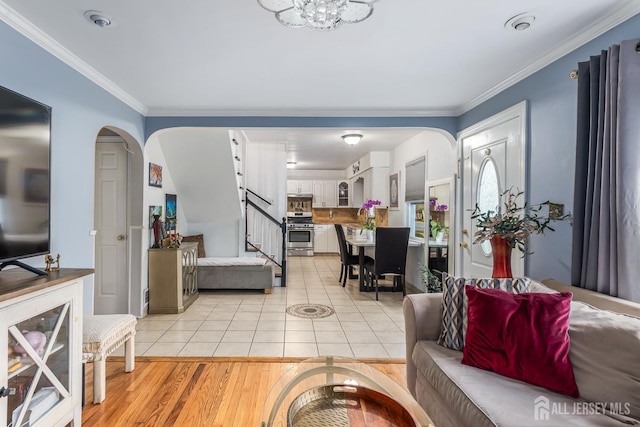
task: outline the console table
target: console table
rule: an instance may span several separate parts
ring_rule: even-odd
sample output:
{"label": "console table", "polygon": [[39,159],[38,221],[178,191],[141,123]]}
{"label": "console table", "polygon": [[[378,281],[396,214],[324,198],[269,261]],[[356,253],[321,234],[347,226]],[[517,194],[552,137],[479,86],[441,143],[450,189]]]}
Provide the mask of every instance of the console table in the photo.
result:
{"label": "console table", "polygon": [[198,258],[197,249],[198,243],[183,242],[179,248],[149,249],[148,257],[149,271],[148,277],[149,283],[149,314],[174,314],[183,312],[198,298],[197,279],[197,262]]}

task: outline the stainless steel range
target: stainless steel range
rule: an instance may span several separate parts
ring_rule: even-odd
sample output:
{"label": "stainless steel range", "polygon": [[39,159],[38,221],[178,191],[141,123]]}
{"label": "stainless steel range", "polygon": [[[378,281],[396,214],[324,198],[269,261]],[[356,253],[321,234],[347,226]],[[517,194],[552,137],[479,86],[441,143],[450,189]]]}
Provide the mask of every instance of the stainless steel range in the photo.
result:
{"label": "stainless steel range", "polygon": [[314,226],[312,220],[312,212],[287,212],[287,256],[314,256]]}

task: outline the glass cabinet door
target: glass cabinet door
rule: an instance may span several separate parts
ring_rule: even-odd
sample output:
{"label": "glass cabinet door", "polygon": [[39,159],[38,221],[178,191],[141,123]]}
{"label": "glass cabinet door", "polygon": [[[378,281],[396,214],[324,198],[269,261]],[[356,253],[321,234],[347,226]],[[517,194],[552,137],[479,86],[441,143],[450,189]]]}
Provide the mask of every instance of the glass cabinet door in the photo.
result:
{"label": "glass cabinet door", "polygon": [[71,302],[67,302],[8,327],[8,387],[6,425],[12,427],[32,425],[64,400],[70,398],[70,325]]}

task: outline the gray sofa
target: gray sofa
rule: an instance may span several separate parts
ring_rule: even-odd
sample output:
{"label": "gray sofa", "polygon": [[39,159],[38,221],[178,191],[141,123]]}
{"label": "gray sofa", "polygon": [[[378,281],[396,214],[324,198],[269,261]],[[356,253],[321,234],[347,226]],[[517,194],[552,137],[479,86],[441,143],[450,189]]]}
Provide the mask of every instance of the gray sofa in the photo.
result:
{"label": "gray sofa", "polygon": [[[548,278],[529,291],[536,292],[572,291],[573,295],[570,318],[570,357],[581,397],[576,399],[494,373],[461,364],[462,352],[448,349],[437,344],[441,323],[441,294],[419,294],[406,296],[403,307],[405,320],[407,384],[412,394],[429,415],[437,427],[525,426],[619,426],[640,424],[640,330],[640,305],[569,286]],[[605,401],[613,404],[608,415],[603,414]],[[576,301],[587,301],[589,305]]]}

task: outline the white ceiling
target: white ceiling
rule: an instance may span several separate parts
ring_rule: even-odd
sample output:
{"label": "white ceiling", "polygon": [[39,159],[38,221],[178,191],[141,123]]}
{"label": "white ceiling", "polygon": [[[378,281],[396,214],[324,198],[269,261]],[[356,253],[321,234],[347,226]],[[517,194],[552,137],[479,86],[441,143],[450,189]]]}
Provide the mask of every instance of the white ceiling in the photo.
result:
{"label": "white ceiling", "polygon": [[[639,0],[468,0],[446,1],[404,0],[379,0],[370,19],[327,32],[284,27],[254,0],[90,0],[0,0],[0,17],[144,115],[375,116],[458,115],[630,17],[640,12]],[[317,136],[308,130],[299,134],[269,130],[255,131],[254,137],[290,142],[292,146],[317,140],[321,141],[314,153],[321,157],[326,143],[338,143],[342,128]],[[510,18],[526,11],[537,17],[530,30],[518,32],[505,28],[504,23]],[[116,23],[103,29],[89,23],[82,14],[89,9],[101,11]],[[381,135],[392,141],[410,136],[411,131],[401,129],[397,137]]]}
{"label": "white ceiling", "polygon": [[[280,128],[258,129],[244,129],[248,140],[269,143],[285,143],[288,161],[296,161],[296,169],[307,170],[345,170],[357,160],[372,151],[389,151],[425,130],[417,128],[371,128],[346,130],[342,129],[298,128]],[[357,145],[348,145],[342,141],[341,136],[349,133],[358,133],[364,136]]]}

